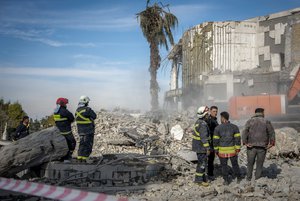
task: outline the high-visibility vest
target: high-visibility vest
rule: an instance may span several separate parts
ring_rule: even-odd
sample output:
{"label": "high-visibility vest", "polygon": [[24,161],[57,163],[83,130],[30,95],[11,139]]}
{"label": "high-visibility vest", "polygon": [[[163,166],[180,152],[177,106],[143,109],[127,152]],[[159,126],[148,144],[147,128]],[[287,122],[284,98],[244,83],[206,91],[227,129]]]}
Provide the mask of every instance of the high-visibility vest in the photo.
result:
{"label": "high-visibility vest", "polygon": [[54,114],[53,116],[54,118],[55,123],[56,122],[60,121],[64,121],[69,120],[65,117],[61,117],[61,115],[59,114]]}
{"label": "high-visibility vest", "polygon": [[76,111],[75,117],[77,125],[78,124],[89,124],[93,123],[92,120],[91,120],[88,118],[83,116],[83,113],[86,112],[86,109],[82,109],[81,111]]}

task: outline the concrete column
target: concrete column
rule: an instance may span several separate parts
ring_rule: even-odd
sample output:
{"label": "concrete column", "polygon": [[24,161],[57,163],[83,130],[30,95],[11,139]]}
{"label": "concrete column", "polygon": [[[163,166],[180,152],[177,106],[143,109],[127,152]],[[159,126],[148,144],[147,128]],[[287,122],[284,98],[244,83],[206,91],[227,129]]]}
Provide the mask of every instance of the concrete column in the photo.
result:
{"label": "concrete column", "polygon": [[170,89],[173,90],[178,88],[178,73],[177,64],[176,60],[172,60],[171,76],[170,83]]}
{"label": "concrete column", "polygon": [[234,85],[233,78],[233,74],[229,74],[225,76],[227,77],[226,81],[227,97],[226,99],[229,100],[234,94]]}

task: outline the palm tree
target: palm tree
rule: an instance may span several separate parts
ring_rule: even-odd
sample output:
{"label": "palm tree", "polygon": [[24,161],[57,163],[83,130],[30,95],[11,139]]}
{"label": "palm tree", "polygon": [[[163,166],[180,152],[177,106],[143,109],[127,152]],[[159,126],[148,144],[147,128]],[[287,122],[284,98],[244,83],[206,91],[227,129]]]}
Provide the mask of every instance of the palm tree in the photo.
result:
{"label": "palm tree", "polygon": [[149,0],[147,2],[146,9],[142,11],[137,14],[143,34],[150,46],[150,65],[149,70],[151,78],[150,83],[151,105],[151,110],[154,111],[158,110],[159,106],[158,98],[159,86],[157,80],[157,71],[160,66],[161,58],[159,52],[159,47],[164,46],[168,51],[168,45],[167,38],[171,45],[174,45],[174,41],[171,29],[173,29],[177,26],[178,22],[176,16],[169,12],[169,8],[167,12],[164,8],[168,8],[168,5],[165,6],[161,4],[155,3],[151,6],[149,6]]}

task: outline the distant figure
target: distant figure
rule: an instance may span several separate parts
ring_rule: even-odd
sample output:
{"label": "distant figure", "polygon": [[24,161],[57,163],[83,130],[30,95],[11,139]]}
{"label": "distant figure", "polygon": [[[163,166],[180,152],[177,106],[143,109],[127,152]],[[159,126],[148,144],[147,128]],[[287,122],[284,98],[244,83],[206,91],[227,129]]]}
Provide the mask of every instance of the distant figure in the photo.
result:
{"label": "distant figure", "polygon": [[222,174],[224,181],[224,185],[229,185],[230,181],[229,180],[228,170],[227,166],[228,158],[230,159],[233,169],[235,175],[236,175],[237,179],[237,183],[240,183],[241,179],[240,169],[238,163],[238,153],[240,152],[241,144],[241,136],[238,127],[230,122],[229,119],[229,113],[225,111],[220,114],[221,118],[221,124],[216,127],[214,133],[213,140],[214,148],[216,153],[219,157],[222,169]]}
{"label": "distant figure", "polygon": [[85,96],[81,96],[79,102],[77,110],[75,115],[78,132],[78,133],[80,137],[80,143],[78,151],[78,155],[77,159],[82,161],[86,161],[90,155],[92,151],[94,139],[94,135],[95,129],[94,121],[97,117],[95,112],[89,107],[88,106],[90,100],[89,97]]}
{"label": "distant figure", "polygon": [[68,161],[72,159],[72,154],[75,149],[76,145],[76,141],[72,133],[71,124],[74,120],[74,117],[72,113],[67,109],[68,99],[64,98],[58,98],[56,102],[57,106],[55,110],[54,111],[54,117],[55,123],[57,127],[60,131],[61,135],[63,135],[65,138],[67,142],[68,148],[69,149],[68,153],[63,159],[66,161]]}
{"label": "distant figure", "polygon": [[29,135],[29,118],[28,116],[24,116],[18,127],[16,129],[15,133],[12,133],[12,140],[15,141],[25,137]]}
{"label": "distant figure", "polygon": [[267,149],[275,145],[275,132],[273,127],[270,121],[266,120],[264,117],[264,108],[257,108],[255,111],[255,115],[249,120],[246,123],[244,132],[242,138],[243,144],[247,146],[247,181],[251,181],[252,177],[253,167],[256,160],[256,166],[255,179],[260,179],[262,171]]}
{"label": "distant figure", "polygon": [[219,125],[217,121],[218,107],[216,106],[211,106],[210,109],[210,113],[209,117],[204,121],[206,121],[209,128],[209,139],[210,149],[210,153],[208,157],[208,179],[210,180],[214,180],[214,164],[215,154],[213,144],[213,136],[215,128]]}
{"label": "distant figure", "polygon": [[209,129],[207,123],[204,121],[208,118],[208,114],[209,108],[206,106],[200,106],[197,112],[198,119],[195,124],[194,127],[192,138],[193,138],[192,143],[192,150],[196,152],[198,160],[198,161],[196,169],[195,178],[194,182],[200,185],[205,187],[209,186],[206,176],[205,171],[207,168],[207,158],[210,152],[209,143]]}

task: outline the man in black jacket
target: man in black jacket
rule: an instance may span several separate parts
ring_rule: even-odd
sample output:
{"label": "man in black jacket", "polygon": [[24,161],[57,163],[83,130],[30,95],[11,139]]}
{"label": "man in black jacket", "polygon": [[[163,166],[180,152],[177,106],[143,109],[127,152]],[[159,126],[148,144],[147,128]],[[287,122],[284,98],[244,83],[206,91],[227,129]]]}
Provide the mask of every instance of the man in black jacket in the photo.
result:
{"label": "man in black jacket", "polygon": [[198,109],[197,113],[198,119],[195,124],[194,127],[192,138],[192,150],[196,152],[198,160],[197,166],[196,169],[195,178],[194,182],[197,183],[202,186],[207,187],[208,185],[206,176],[205,171],[207,167],[207,157],[209,153],[209,129],[205,120],[208,116],[208,107],[204,106],[202,106]]}
{"label": "man in black jacket", "polygon": [[247,179],[249,182],[252,178],[253,167],[256,160],[256,166],[255,179],[260,179],[262,171],[267,149],[275,145],[275,132],[273,127],[270,121],[266,120],[264,117],[264,108],[257,108],[255,111],[255,115],[249,120],[246,123],[244,132],[242,138],[243,144],[247,146],[247,162],[248,160],[247,169]]}
{"label": "man in black jacket", "polygon": [[80,137],[80,144],[79,146],[77,159],[82,161],[86,161],[90,155],[92,151],[94,139],[94,135],[95,129],[94,121],[97,117],[95,112],[89,107],[88,106],[90,100],[89,97],[85,96],[81,96],[79,102],[77,110],[75,115],[78,132],[78,133]]}
{"label": "man in black jacket", "polygon": [[213,143],[213,136],[215,128],[219,125],[217,121],[218,107],[216,106],[211,106],[210,109],[210,114],[208,118],[206,120],[207,124],[209,128],[210,153],[208,157],[208,179],[213,180],[214,180],[214,163],[215,155]]}
{"label": "man in black jacket", "polygon": [[71,127],[71,123],[74,121],[74,117],[72,113],[68,110],[67,109],[68,99],[64,98],[58,98],[56,102],[57,106],[57,107],[54,112],[54,117],[55,123],[57,127],[60,131],[60,133],[64,136],[66,140],[68,145],[69,151],[65,158],[63,158],[67,161],[72,159],[72,154],[75,149],[76,145],[76,141],[72,133]]}
{"label": "man in black jacket", "polygon": [[18,127],[16,129],[15,133],[12,134],[12,140],[15,141],[25,137],[29,135],[29,118],[28,116],[24,116]]}

